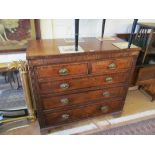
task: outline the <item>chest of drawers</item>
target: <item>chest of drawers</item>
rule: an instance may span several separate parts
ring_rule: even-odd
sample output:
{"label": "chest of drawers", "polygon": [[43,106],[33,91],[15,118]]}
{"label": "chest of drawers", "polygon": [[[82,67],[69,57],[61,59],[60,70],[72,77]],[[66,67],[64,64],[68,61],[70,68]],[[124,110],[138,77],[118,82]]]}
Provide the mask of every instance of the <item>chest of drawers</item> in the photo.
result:
{"label": "chest of drawers", "polygon": [[105,41],[101,42],[95,38],[84,38],[85,42],[81,42],[80,45],[83,48],[84,52],[79,52],[63,54],[58,50],[58,46],[69,45],[65,41],[60,39],[56,40],[49,40],[31,41],[27,50],[27,57],[29,69],[29,73],[33,92],[35,101],[35,105],[37,116],[41,129],[57,126],[87,118],[115,112],[122,111],[130,80],[130,78],[133,72],[139,51],[139,48],[131,49],[127,49],[121,50],[111,44],[114,42],[120,42],[121,40],[117,38],[113,41]]}

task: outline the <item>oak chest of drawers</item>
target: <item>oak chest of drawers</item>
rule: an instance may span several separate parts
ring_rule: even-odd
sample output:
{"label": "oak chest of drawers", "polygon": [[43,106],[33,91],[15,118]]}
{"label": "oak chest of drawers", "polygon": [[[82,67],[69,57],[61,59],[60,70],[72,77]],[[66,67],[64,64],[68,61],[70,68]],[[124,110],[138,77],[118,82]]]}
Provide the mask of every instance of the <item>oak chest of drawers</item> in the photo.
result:
{"label": "oak chest of drawers", "polygon": [[91,117],[122,111],[130,80],[130,78],[133,72],[139,51],[139,48],[127,49],[122,50],[111,44],[114,42],[120,42],[121,40],[117,38],[112,41],[105,41],[101,42],[95,38],[84,38],[84,42],[79,43],[85,52],[79,52],[62,54],[57,47],[62,46],[74,44],[74,43],[67,44],[63,39],[31,41],[27,50],[27,57],[29,69],[29,73],[33,92],[35,101],[35,105],[37,116],[41,129],[57,126]]}

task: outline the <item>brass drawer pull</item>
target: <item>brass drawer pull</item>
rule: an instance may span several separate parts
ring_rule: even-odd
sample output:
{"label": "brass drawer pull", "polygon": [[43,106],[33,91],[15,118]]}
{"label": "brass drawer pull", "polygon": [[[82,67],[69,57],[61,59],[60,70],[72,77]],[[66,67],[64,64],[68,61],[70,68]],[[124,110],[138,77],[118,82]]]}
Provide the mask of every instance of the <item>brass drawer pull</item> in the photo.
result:
{"label": "brass drawer pull", "polygon": [[65,105],[69,104],[69,102],[68,98],[64,98],[60,100],[63,105]]}
{"label": "brass drawer pull", "polygon": [[116,69],[116,64],[114,63],[112,63],[108,65],[108,68],[111,69]]}
{"label": "brass drawer pull", "polygon": [[63,114],[61,117],[66,120],[67,119],[69,119],[69,114]]}
{"label": "brass drawer pull", "polygon": [[61,68],[59,71],[59,75],[68,75],[68,69],[65,68]]}
{"label": "brass drawer pull", "polygon": [[60,88],[63,89],[68,89],[69,88],[69,84],[67,83],[62,83],[61,85],[60,83]]}
{"label": "brass drawer pull", "polygon": [[104,80],[107,82],[112,82],[113,78],[112,77],[108,77]]}
{"label": "brass drawer pull", "polygon": [[108,106],[102,106],[100,110],[104,113],[108,112],[109,108]]}
{"label": "brass drawer pull", "polygon": [[103,92],[103,96],[108,97],[110,96],[110,94],[107,90],[106,92]]}

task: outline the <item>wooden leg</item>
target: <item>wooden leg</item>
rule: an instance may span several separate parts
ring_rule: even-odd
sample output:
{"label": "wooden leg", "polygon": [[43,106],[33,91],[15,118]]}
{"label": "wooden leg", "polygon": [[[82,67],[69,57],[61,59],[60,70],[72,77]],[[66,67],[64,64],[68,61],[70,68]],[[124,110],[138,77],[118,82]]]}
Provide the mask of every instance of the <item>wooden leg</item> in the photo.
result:
{"label": "wooden leg", "polygon": [[155,99],[155,94],[153,97],[152,95],[152,99],[151,101],[152,103]]}
{"label": "wooden leg", "polygon": [[140,84],[138,87],[138,89],[139,91],[142,87]]}

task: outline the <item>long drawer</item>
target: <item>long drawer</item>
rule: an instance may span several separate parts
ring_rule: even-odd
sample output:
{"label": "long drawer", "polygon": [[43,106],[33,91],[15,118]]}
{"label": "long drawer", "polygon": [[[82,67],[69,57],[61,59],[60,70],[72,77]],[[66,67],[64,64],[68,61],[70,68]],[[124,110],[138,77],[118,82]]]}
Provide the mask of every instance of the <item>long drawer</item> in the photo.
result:
{"label": "long drawer", "polygon": [[118,59],[104,60],[96,61],[92,62],[92,73],[109,73],[120,72],[122,70],[126,69],[131,68],[133,62],[133,58],[129,57],[130,58],[122,58]]}
{"label": "long drawer", "polygon": [[39,84],[39,88],[41,93],[55,93],[66,92],[72,90],[86,88],[101,86],[111,85],[117,83],[122,83],[127,81],[128,77],[128,73],[124,72],[126,73],[112,74],[105,75],[99,76],[91,76],[82,78],[78,78],[67,80],[52,81],[48,82],[40,82]]}
{"label": "long drawer", "polygon": [[121,110],[122,106],[122,101],[118,101],[120,100],[116,101],[108,102],[103,102],[90,105],[89,105],[85,107],[78,108],[66,111],[53,112],[49,113],[44,113],[45,121],[46,125],[54,125],[66,123],[74,121],[79,120],[93,116],[97,116],[100,115],[117,111]]}
{"label": "long drawer", "polygon": [[117,87],[113,88],[109,88],[97,90],[85,92],[73,94],[57,96],[51,96],[53,97],[48,96],[42,97],[42,105],[44,110],[55,108],[67,108],[68,106],[83,105],[87,103],[94,102],[96,100],[106,99],[110,99],[116,97],[122,97],[126,92],[126,88],[124,87]]}

